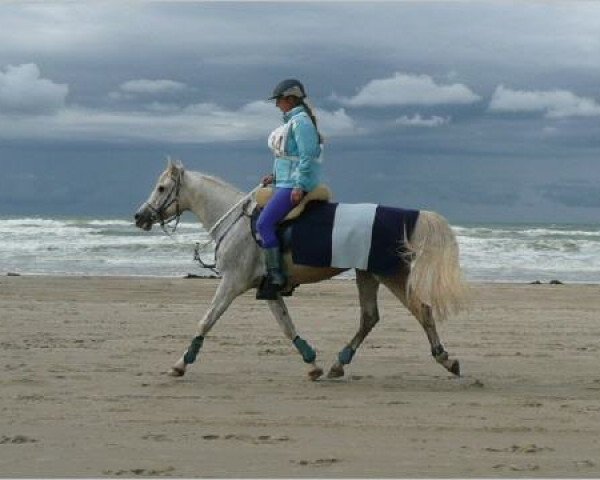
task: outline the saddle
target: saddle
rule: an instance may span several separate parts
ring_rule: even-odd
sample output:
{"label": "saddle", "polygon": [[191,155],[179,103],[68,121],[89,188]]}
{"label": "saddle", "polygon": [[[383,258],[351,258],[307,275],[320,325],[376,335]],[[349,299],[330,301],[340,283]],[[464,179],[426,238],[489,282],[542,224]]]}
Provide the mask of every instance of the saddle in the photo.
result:
{"label": "saddle", "polygon": [[[314,201],[331,201],[332,194],[328,186],[324,184],[320,184],[314,189],[305,195],[299,204],[291,210],[281,223],[295,219],[303,212],[309,202]],[[258,207],[263,208],[273,195],[273,189],[270,187],[263,187],[256,192],[255,199]]]}

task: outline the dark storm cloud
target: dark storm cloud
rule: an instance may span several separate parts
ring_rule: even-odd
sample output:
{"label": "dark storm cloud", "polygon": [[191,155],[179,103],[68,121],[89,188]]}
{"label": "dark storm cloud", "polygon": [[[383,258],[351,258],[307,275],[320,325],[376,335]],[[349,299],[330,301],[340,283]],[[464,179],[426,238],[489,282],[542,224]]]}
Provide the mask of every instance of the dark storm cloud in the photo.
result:
{"label": "dark storm cloud", "polygon": [[[288,76],[300,77],[306,84],[327,140],[325,176],[343,200],[382,202],[434,208],[456,218],[548,218],[590,214],[593,191],[577,204],[575,191],[579,181],[600,181],[598,165],[600,102],[596,79],[600,78],[600,5],[588,2],[560,3],[521,2],[289,3],[146,2],[62,3],[0,4],[0,139],[0,162],[4,170],[0,211],[11,212],[25,204],[62,211],[76,197],[83,211],[126,211],[124,205],[145,195],[166,154],[179,154],[186,164],[223,176],[244,188],[250,188],[271,164],[264,137],[279,121],[279,112],[265,100],[276,81]],[[15,83],[1,83],[16,73],[29,73]],[[544,189],[539,185],[563,185],[557,189]],[[106,177],[106,185],[98,185],[97,178]]]}

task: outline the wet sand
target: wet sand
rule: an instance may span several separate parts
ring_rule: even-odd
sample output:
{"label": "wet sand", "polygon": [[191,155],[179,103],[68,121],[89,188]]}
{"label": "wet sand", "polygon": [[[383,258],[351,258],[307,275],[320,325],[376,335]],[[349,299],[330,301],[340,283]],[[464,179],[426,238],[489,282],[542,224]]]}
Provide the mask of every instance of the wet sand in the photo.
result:
{"label": "wet sand", "polygon": [[[185,349],[217,286],[216,279],[181,279],[38,277],[0,277],[0,477],[148,477],[600,477],[600,285],[475,285],[473,308],[438,327],[447,351],[462,362],[463,378],[455,378],[432,360],[425,334],[414,318],[385,290],[380,293],[381,321],[358,352],[344,379],[307,381],[307,367],[279,329],[265,304],[255,300],[250,292],[237,299],[208,336],[199,359],[182,379],[168,377],[165,372]],[[358,301],[353,281],[331,281],[299,288],[287,302],[299,333],[317,348],[321,366],[327,369],[358,326]]]}

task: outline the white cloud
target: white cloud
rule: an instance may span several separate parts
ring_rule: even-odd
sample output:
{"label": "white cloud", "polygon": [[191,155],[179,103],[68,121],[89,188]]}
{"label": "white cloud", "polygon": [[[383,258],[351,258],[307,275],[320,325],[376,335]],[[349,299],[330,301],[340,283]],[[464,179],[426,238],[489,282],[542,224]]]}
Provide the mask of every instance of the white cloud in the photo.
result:
{"label": "white cloud", "polygon": [[470,90],[467,86],[458,83],[447,85],[439,85],[428,75],[405,74],[397,72],[389,78],[370,80],[355,96],[348,98],[333,96],[334,99],[345,105],[352,106],[372,106],[423,105],[454,104],[469,104],[478,101],[481,97]]}
{"label": "white cloud", "polygon": [[42,78],[38,66],[32,63],[15,66],[9,65],[5,71],[0,70],[0,112],[5,113],[36,114],[45,114],[55,112],[64,106],[66,97],[68,93],[68,86],[64,84],[58,84],[48,79]]}
{"label": "white cloud", "polygon": [[[21,139],[37,139],[102,140],[117,141],[132,140],[159,141],[179,143],[206,143],[216,141],[229,141],[265,139],[271,130],[278,126],[281,120],[280,114],[271,102],[257,101],[245,105],[238,109],[226,109],[214,103],[197,103],[182,108],[174,105],[155,103],[147,105],[145,110],[124,112],[120,111],[104,111],[74,107],[64,108],[52,116],[41,119],[37,117],[26,117],[10,118],[0,113],[0,138]],[[351,134],[358,132],[352,119],[342,109],[331,112],[317,109],[317,116],[324,134],[333,136]]]}
{"label": "white cloud", "polygon": [[600,116],[600,105],[593,98],[580,97],[567,90],[535,91],[529,91],[515,90],[499,85],[492,96],[489,106],[489,111],[496,112],[521,112],[544,113],[547,118],[585,117]]}
{"label": "white cloud", "polygon": [[251,102],[245,105],[241,109],[241,113],[249,115],[263,115],[272,117],[274,114],[279,116],[278,110],[274,106],[273,102],[264,101],[264,100],[257,101]]}
{"label": "white cloud", "polygon": [[184,83],[166,79],[151,80],[147,79],[138,79],[136,80],[132,80],[122,83],[119,87],[120,90],[127,93],[138,94],[158,94],[175,92],[183,90],[187,87]]}
{"label": "white cloud", "polygon": [[317,109],[315,113],[320,131],[322,132],[324,136],[341,136],[345,135],[358,134],[363,132],[362,128],[357,127],[353,119],[346,113],[345,109],[342,108],[331,112],[325,110]]}
{"label": "white cloud", "polygon": [[[315,108],[314,112],[317,119],[318,126],[323,135],[328,136],[341,136],[354,134],[363,132],[356,124],[354,120],[348,115],[344,108],[333,111],[324,110],[319,108]],[[272,118],[274,107],[272,102],[264,101],[255,101],[244,106],[240,111],[244,115],[254,115]]]}
{"label": "white cloud", "polygon": [[212,115],[216,116],[225,115],[228,113],[226,111],[222,110],[220,106],[214,103],[210,102],[203,103],[191,104],[182,108],[182,113],[190,115],[199,115],[207,116]]}
{"label": "white cloud", "polygon": [[136,99],[139,95],[159,95],[172,94],[186,90],[189,87],[184,83],[166,79],[151,80],[147,79],[138,79],[125,82],[119,86],[117,91],[110,92],[108,96],[111,100],[118,101],[123,101]]}
{"label": "white cloud", "polygon": [[422,117],[419,113],[410,117],[406,116],[402,116],[396,119],[394,123],[398,125],[412,127],[437,127],[446,124],[450,122],[450,117],[430,116],[432,117],[426,118]]}

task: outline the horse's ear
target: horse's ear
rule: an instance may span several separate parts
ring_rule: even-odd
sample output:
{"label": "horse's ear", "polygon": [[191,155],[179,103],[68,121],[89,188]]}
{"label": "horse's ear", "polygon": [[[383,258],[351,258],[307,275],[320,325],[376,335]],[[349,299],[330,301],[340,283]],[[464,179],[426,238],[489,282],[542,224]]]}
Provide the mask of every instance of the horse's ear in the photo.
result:
{"label": "horse's ear", "polygon": [[168,156],[167,157],[167,172],[173,177],[175,177],[179,172],[179,171],[183,170],[183,164],[178,160],[173,161],[172,157]]}

